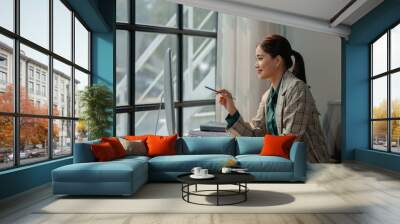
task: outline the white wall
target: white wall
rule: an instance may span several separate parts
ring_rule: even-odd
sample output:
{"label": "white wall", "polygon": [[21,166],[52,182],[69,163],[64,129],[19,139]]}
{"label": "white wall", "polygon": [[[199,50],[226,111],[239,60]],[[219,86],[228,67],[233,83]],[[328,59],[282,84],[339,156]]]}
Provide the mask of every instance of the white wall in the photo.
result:
{"label": "white wall", "polygon": [[[235,104],[241,115],[247,122],[255,116],[262,96],[269,87],[269,82],[258,79],[255,67],[255,50],[257,45],[267,34],[275,33],[282,34],[282,26],[274,24],[226,14],[219,14],[218,26],[217,59],[217,79],[216,86],[225,88],[231,92],[236,98]],[[227,114],[226,110],[217,103],[216,110],[216,121],[224,121]]]}
{"label": "white wall", "polygon": [[341,41],[339,37],[301,29],[289,27],[285,27],[284,34],[291,44],[293,49],[301,53],[304,59],[307,82],[311,87],[311,91],[316,101],[317,107],[321,115],[321,122],[327,111],[327,106],[328,102],[341,100]]}

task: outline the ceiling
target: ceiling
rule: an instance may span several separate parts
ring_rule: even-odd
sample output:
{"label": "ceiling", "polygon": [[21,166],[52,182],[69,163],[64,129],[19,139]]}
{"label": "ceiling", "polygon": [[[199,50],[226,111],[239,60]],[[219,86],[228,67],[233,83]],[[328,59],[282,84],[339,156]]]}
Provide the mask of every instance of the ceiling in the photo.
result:
{"label": "ceiling", "polygon": [[314,18],[321,19],[329,21],[332,17],[350,2],[352,0],[250,0],[246,1],[240,0],[226,0],[227,2],[231,2],[250,5],[256,7],[267,8],[276,10]]}
{"label": "ceiling", "polygon": [[205,8],[225,13],[285,25],[331,34],[339,36],[346,37],[350,34],[351,29],[351,25],[378,5],[384,0],[200,0],[168,0],[175,2],[188,5]]}

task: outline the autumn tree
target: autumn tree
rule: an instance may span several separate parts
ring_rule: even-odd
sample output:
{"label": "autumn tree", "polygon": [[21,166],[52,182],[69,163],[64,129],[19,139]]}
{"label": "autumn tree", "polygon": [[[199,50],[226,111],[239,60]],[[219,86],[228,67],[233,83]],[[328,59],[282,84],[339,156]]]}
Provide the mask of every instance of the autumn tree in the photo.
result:
{"label": "autumn tree", "polygon": [[[12,150],[13,142],[13,120],[11,116],[0,116],[0,147],[3,148],[11,148]],[[12,85],[8,85],[6,89],[6,92],[2,93],[0,93],[0,111],[5,112],[13,112],[14,102],[13,91],[13,87]]]}
{"label": "autumn tree", "polygon": [[[47,143],[48,135],[48,118],[43,118],[21,117],[20,120],[20,147],[23,151],[26,145],[35,145],[40,144],[44,145]],[[29,96],[24,87],[20,87],[20,107],[21,113],[26,114],[36,114],[47,115],[47,111],[48,109],[47,104],[34,105],[34,104],[29,98]],[[1,127],[0,132],[0,146],[4,148],[12,148],[13,144],[13,116],[0,116],[0,123]],[[7,112],[13,112],[14,102],[13,94],[14,90],[13,85],[8,85],[5,92],[0,94],[0,111]],[[55,125],[53,128],[53,138],[57,138],[59,134],[59,128]],[[55,113],[59,113],[56,109]]]}
{"label": "autumn tree", "polygon": [[[375,121],[373,124],[373,129],[374,139],[377,138],[386,138],[387,134],[387,121]],[[386,100],[382,101],[381,101],[379,105],[375,107],[373,107],[373,118],[388,118],[387,105],[387,101]],[[393,120],[392,122],[391,120],[392,136],[392,142],[396,142],[399,141],[400,135],[400,121]],[[400,100],[398,99],[393,99],[391,102],[391,117],[394,118],[400,118]]]}

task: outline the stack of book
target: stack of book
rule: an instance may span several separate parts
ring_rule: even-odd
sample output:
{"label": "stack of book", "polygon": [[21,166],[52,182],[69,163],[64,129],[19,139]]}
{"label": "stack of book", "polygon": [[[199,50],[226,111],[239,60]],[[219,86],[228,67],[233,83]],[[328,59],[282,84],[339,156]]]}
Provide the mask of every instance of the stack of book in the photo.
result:
{"label": "stack of book", "polygon": [[200,136],[229,136],[229,134],[230,133],[226,132],[226,128],[227,124],[223,122],[219,122],[211,121],[207,123],[200,125],[200,129],[197,129],[189,131],[188,136],[193,136],[191,137]]}

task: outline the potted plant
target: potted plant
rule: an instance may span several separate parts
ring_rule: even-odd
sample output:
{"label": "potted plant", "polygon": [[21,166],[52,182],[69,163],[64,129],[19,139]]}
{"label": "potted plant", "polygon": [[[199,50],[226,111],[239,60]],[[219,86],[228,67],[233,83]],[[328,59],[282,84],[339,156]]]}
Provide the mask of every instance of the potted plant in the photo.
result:
{"label": "potted plant", "polygon": [[97,139],[102,137],[109,136],[109,132],[106,131],[112,126],[112,119],[113,95],[109,88],[104,85],[100,84],[96,84],[87,87],[82,91],[80,92],[79,105],[81,109],[81,119],[84,121],[79,124],[84,124],[87,128],[88,136],[89,140]]}

